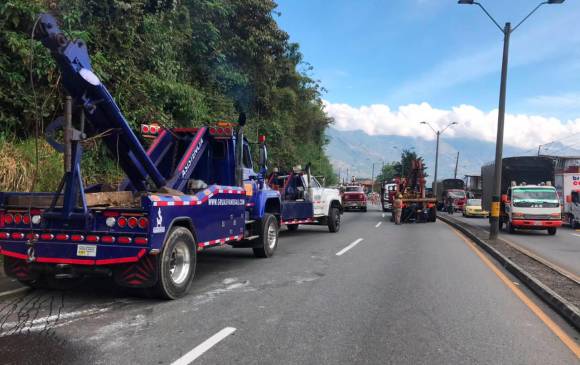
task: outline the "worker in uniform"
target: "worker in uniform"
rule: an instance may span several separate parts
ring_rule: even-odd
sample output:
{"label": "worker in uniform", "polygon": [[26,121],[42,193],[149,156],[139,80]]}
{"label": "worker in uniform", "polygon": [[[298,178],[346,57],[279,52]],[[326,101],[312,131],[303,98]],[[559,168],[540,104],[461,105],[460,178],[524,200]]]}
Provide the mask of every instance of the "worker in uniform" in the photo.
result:
{"label": "worker in uniform", "polygon": [[453,214],[454,212],[454,207],[453,205],[454,201],[452,197],[450,196],[448,196],[447,199],[447,210],[448,214]]}
{"label": "worker in uniform", "polygon": [[402,195],[399,193],[396,197],[393,203],[393,212],[394,216],[395,224],[400,225],[401,223],[402,208],[403,206]]}

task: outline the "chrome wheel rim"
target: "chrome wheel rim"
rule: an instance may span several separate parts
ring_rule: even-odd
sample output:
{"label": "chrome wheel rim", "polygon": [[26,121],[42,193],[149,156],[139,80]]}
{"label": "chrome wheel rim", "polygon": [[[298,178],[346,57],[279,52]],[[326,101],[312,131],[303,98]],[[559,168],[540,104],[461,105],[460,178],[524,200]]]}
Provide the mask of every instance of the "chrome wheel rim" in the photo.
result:
{"label": "chrome wheel rim", "polygon": [[270,249],[274,249],[276,245],[277,241],[277,234],[274,222],[268,225],[267,237],[268,243]]}
{"label": "chrome wheel rim", "polygon": [[173,248],[170,258],[169,265],[169,271],[171,280],[174,284],[179,285],[183,283],[187,278],[189,274],[191,265],[191,258],[189,249],[186,243],[182,241],[178,241]]}

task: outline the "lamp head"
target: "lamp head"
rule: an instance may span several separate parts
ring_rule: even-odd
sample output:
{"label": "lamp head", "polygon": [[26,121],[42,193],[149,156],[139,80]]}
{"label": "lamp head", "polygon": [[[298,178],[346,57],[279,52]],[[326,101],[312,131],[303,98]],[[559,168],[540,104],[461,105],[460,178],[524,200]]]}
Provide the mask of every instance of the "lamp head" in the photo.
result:
{"label": "lamp head", "polygon": [[458,4],[467,5],[472,5],[476,2],[473,0],[458,0]]}
{"label": "lamp head", "polygon": [[547,3],[550,4],[561,4],[566,0],[548,0]]}

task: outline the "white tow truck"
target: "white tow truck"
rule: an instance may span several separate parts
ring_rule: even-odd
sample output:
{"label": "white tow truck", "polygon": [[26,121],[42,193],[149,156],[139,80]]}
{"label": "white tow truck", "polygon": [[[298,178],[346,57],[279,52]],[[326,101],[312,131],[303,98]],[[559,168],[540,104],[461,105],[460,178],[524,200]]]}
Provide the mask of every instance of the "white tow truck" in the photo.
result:
{"label": "white tow truck", "polygon": [[323,187],[317,179],[311,175],[308,168],[304,172],[300,166],[295,166],[291,173],[281,175],[276,172],[271,175],[268,179],[268,184],[271,188],[279,191],[282,197],[281,216],[281,220],[280,224],[287,226],[288,230],[293,231],[297,230],[300,225],[327,225],[330,232],[338,232],[340,228],[340,221],[343,208],[341,201],[340,193],[338,189],[327,188]]}

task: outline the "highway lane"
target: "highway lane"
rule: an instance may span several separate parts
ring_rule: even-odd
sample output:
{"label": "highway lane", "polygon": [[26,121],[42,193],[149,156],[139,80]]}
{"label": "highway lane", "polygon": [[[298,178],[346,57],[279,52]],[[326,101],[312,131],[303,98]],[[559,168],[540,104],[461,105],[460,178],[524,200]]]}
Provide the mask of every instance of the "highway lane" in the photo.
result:
{"label": "highway lane", "polygon": [[[524,248],[554,264],[580,277],[580,231],[574,230],[566,226],[559,228],[556,236],[551,236],[547,235],[546,231],[532,231],[518,230],[515,234],[510,234],[505,231],[500,231],[500,236],[504,239]],[[489,231],[489,223],[487,219],[479,218],[469,218],[463,217],[457,212],[453,217],[476,227]]]}
{"label": "highway lane", "polygon": [[[0,301],[0,344],[2,359],[22,363],[51,359],[69,363],[115,363],[170,364],[184,356],[200,364],[310,364],[361,363],[378,364],[453,363],[572,364],[579,360],[572,352],[457,235],[442,223],[395,226],[377,211],[346,213],[340,234],[331,234],[323,227],[305,227],[296,232],[282,232],[280,246],[274,258],[267,260],[254,259],[248,250],[212,249],[199,256],[199,272],[191,294],[180,300],[170,302],[136,298],[109,288],[104,281],[93,281],[73,292],[37,291],[23,297]],[[555,315],[542,306],[549,318]],[[577,333],[565,327],[578,341]]]}

